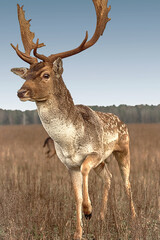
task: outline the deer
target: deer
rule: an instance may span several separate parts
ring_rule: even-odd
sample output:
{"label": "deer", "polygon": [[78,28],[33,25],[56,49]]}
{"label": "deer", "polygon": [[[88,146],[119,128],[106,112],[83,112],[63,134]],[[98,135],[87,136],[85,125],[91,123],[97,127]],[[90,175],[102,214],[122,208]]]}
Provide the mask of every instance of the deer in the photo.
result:
{"label": "deer", "polygon": [[[24,48],[24,52],[20,51],[18,46],[11,45],[17,54],[21,59],[29,64],[29,68],[12,68],[11,71],[21,77],[25,81],[21,88],[18,90],[17,95],[21,101],[32,101],[36,103],[38,113],[43,126],[48,134],[54,142],[56,154],[62,163],[67,167],[71,180],[76,203],[76,230],[73,238],[77,240],[82,239],[83,230],[82,217],[82,211],[86,219],[90,219],[92,215],[92,205],[88,190],[88,180],[90,171],[93,169],[97,175],[101,178],[103,186],[102,201],[100,212],[100,220],[105,222],[105,217],[107,210],[108,195],[111,184],[112,175],[108,168],[108,158],[112,153],[117,160],[123,181],[126,194],[132,218],[135,218],[136,214],[134,206],[129,176],[130,174],[130,158],[129,135],[127,126],[115,115],[111,113],[105,113],[94,111],[87,106],[81,105],[75,105],[71,95],[64,82],[62,77],[63,71],[63,64],[62,59],[75,55],[89,48],[95,44],[103,33],[107,23],[111,20],[108,16],[111,6],[108,7],[108,0],[92,0],[94,5],[97,21],[95,31],[91,38],[88,41],[88,31],[86,31],[85,37],[79,46],[71,50],[46,56],[38,53],[38,48],[45,46],[44,43],[39,43],[39,39],[35,42],[33,41],[35,34],[30,29],[30,20],[26,20],[24,11],[22,6],[17,5],[18,17],[20,27],[21,37]],[[33,50],[33,56],[30,55]]]}

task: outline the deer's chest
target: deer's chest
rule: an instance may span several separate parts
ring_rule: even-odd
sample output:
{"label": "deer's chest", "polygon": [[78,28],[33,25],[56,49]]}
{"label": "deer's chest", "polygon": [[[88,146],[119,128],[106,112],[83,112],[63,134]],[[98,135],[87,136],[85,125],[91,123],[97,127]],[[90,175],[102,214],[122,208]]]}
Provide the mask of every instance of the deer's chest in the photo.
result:
{"label": "deer's chest", "polygon": [[87,155],[91,152],[93,152],[93,146],[91,144],[87,144],[84,146],[83,147],[75,146],[75,144],[68,146],[67,145],[63,148],[58,144],[55,141],[55,146],[56,152],[58,157],[65,166],[70,169],[80,167]]}
{"label": "deer's chest", "polygon": [[66,167],[71,168],[80,167],[86,156],[90,153],[94,151],[96,151],[95,144],[92,143],[92,139],[93,137],[91,133],[86,135],[83,124],[81,126],[79,123],[78,127],[71,122],[70,120],[66,121],[63,116],[59,114],[55,114],[51,113],[46,109],[45,108],[41,108],[38,112],[42,123],[49,136],[54,140],[56,152],[58,157],[61,161]]}
{"label": "deer's chest", "polygon": [[38,109],[38,113],[41,120],[43,126],[47,132],[50,137],[55,141],[60,144],[63,144],[63,142],[68,143],[68,144],[75,138],[76,134],[75,126],[70,121],[66,121],[66,119],[59,113],[53,111],[49,111],[47,108],[43,107],[42,107]]}

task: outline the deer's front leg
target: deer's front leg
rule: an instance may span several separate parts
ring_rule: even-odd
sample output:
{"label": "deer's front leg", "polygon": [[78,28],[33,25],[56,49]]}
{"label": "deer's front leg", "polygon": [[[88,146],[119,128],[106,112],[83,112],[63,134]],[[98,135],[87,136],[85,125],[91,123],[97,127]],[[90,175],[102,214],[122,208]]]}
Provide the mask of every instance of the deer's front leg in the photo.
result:
{"label": "deer's front leg", "polygon": [[77,218],[76,231],[74,235],[74,239],[77,240],[81,240],[82,236],[82,175],[80,171],[70,170],[70,174],[73,187],[76,201],[76,206]]}
{"label": "deer's front leg", "polygon": [[100,158],[98,154],[96,153],[91,153],[91,154],[87,156],[81,166],[81,171],[83,178],[83,204],[82,202],[83,207],[83,211],[85,215],[86,219],[90,219],[92,215],[92,207],[91,202],[89,197],[88,188],[88,177],[90,170],[98,165],[100,161]]}

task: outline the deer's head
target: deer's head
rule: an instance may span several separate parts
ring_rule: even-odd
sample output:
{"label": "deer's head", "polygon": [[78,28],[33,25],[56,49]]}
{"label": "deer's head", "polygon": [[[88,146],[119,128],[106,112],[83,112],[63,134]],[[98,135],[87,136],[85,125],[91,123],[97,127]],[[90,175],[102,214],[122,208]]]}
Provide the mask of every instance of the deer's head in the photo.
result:
{"label": "deer's head", "polygon": [[[107,23],[110,19],[108,17],[108,13],[111,7],[107,7],[107,0],[93,0],[96,12],[97,18],[97,22],[96,29],[91,39],[88,41],[88,33],[86,30],[86,35],[84,39],[80,45],[76,48],[69,51],[64,52],[56,54],[53,54],[48,57],[37,53],[37,49],[41,47],[45,46],[43,42],[39,44],[39,39],[35,44],[33,41],[34,37],[34,33],[30,31],[30,20],[26,20],[23,8],[23,5],[21,8],[17,3],[18,18],[20,26],[22,40],[25,52],[21,52],[18,48],[18,44],[16,47],[12,44],[11,45],[14,49],[19,57],[30,65],[30,68],[12,68],[11,71],[19,76],[25,80],[25,81],[21,88],[17,93],[18,97],[23,101],[29,100],[37,102],[41,101],[45,101],[49,98],[51,94],[53,95],[56,90],[59,81],[63,72],[62,59],[76,54],[81,52],[95,44],[103,32]],[[34,57],[30,55],[32,50]],[[38,59],[43,60],[38,63]]]}
{"label": "deer's head", "polygon": [[21,101],[26,101],[28,100],[37,102],[44,101],[48,100],[57,90],[57,86],[59,83],[63,70],[62,62],[61,58],[57,58],[53,63],[47,62],[41,62],[33,64],[31,64],[29,69],[25,68],[15,68],[11,69],[12,72],[18,75],[25,80],[24,84],[22,86],[18,91],[17,94]]}

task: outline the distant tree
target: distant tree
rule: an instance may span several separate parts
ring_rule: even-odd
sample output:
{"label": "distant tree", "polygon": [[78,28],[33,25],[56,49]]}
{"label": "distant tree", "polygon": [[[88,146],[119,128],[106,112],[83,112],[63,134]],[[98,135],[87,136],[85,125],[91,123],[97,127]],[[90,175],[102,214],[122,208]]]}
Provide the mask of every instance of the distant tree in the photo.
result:
{"label": "distant tree", "polygon": [[[124,105],[114,106],[116,105],[108,106],[100,106],[94,105],[96,106],[90,106],[93,110],[98,111],[112,113],[118,116],[123,122],[128,123],[160,123],[160,105],[155,106],[151,105],[143,105],[129,106],[122,104]],[[19,110],[12,111],[10,110],[4,110],[0,109],[0,125],[5,125],[20,124],[24,125],[29,124],[40,124],[40,120],[36,110],[29,111],[29,110],[23,112]]]}

